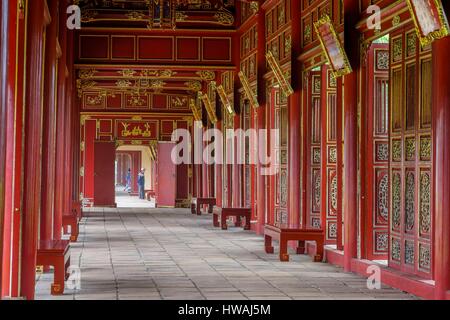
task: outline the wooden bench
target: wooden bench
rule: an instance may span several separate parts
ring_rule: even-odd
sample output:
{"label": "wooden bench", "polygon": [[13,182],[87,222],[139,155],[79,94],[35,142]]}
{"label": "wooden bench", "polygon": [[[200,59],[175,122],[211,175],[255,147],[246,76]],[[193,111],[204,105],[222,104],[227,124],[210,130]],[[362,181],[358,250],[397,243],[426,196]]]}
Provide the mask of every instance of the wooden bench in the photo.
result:
{"label": "wooden bench", "polygon": [[250,230],[251,210],[250,208],[221,208],[215,207],[213,214],[213,223],[214,227],[221,227],[222,231],[227,229],[227,217],[236,217],[235,227],[242,227],[242,223],[241,218],[244,217],[245,221],[244,230]]}
{"label": "wooden bench", "polygon": [[69,276],[68,269],[70,265],[70,256],[69,241],[65,240],[41,240],[38,245],[37,254],[37,265],[50,266],[54,266],[54,280],[51,286],[51,295],[62,295],[64,292],[65,282]]}
{"label": "wooden bench", "polygon": [[207,205],[209,206],[208,211],[209,213],[213,213],[213,208],[216,204],[216,199],[214,198],[205,198],[197,197],[191,199],[191,213],[194,214],[201,215],[201,209],[202,205]]}
{"label": "wooden bench", "polygon": [[294,228],[280,227],[272,225],[265,225],[264,229],[265,245],[265,253],[274,253],[274,249],[272,245],[272,239],[278,240],[279,244],[279,257],[280,261],[289,261],[288,246],[288,241],[298,241],[297,254],[303,254],[305,249],[304,244],[305,241],[316,241],[316,254],[314,257],[314,262],[321,262],[323,258],[324,242],[324,234],[323,230],[317,229],[306,229]]}
{"label": "wooden bench", "polygon": [[75,212],[70,212],[72,213],[63,214],[62,219],[63,228],[66,235],[68,232],[68,228],[66,227],[70,226],[70,241],[72,242],[76,242],[78,238],[79,232],[79,224],[78,226],[79,221],[78,216]]}

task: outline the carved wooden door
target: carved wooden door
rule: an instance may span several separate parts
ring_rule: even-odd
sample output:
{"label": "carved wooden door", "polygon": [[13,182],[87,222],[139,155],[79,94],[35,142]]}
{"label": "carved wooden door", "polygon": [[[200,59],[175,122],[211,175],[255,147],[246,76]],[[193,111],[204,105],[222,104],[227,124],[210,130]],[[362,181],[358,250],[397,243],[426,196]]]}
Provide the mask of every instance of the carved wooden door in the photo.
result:
{"label": "carved wooden door", "polygon": [[306,114],[308,127],[306,131],[307,151],[309,155],[307,163],[306,201],[306,223],[303,223],[308,227],[317,228],[321,228],[321,159],[322,155],[321,146],[321,89],[322,83],[320,70],[310,71],[307,81],[307,103]]}
{"label": "carved wooden door", "polygon": [[[243,206],[249,208],[251,207],[252,191],[252,186],[251,171],[252,167],[250,163],[250,159],[251,143],[253,143],[248,135],[245,135],[244,154],[245,162],[243,166],[244,167],[243,180]],[[243,103],[242,122],[242,126],[245,133],[247,130],[251,129],[251,108],[248,102]]]}
{"label": "carved wooden door", "polygon": [[276,159],[272,159],[272,164],[275,169],[275,173],[271,178],[272,201],[273,201],[272,209],[273,215],[273,223],[276,225],[287,225],[288,221],[287,205],[288,195],[287,163],[288,155],[288,116],[287,99],[284,94],[283,95],[279,89],[272,89],[271,94],[270,119],[270,128],[278,132],[275,138],[271,137],[269,145],[274,141],[274,146],[270,145],[270,148],[275,151],[269,153],[276,157]]}
{"label": "carved wooden door", "polygon": [[389,198],[389,139],[388,135],[389,95],[389,44],[375,43],[369,48],[367,60],[367,103],[366,124],[367,128],[366,163],[366,208],[364,252],[365,259],[373,260],[387,259],[388,247]]}
{"label": "carved wooden door", "polygon": [[321,179],[321,195],[321,207],[322,214],[321,219],[325,221],[326,233],[325,244],[336,244],[337,236],[337,221],[338,203],[337,199],[338,187],[337,166],[337,117],[336,80],[331,71],[328,65],[323,65],[321,76],[321,117],[322,121],[320,121],[321,127],[321,176],[326,178]]}
{"label": "carved wooden door", "polygon": [[431,279],[432,267],[432,203],[431,199],[432,185],[432,173],[431,169],[432,151],[432,124],[431,117],[432,95],[432,65],[431,48],[421,48],[413,27],[409,26],[390,35],[390,85],[391,89],[390,104],[390,180],[391,184],[390,193],[390,246],[389,265],[402,271],[419,275]]}

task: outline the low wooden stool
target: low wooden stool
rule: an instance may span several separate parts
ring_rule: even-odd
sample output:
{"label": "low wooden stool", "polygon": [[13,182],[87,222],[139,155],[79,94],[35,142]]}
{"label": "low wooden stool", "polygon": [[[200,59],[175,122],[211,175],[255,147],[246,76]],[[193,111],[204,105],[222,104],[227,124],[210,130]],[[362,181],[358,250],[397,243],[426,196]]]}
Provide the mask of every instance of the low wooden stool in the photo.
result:
{"label": "low wooden stool", "polygon": [[235,226],[238,227],[242,226],[241,218],[244,217],[245,219],[245,223],[244,230],[250,230],[251,210],[250,208],[215,208],[213,214],[213,223],[214,227],[221,227],[222,231],[227,229],[227,218],[232,216],[236,217],[236,221]]}
{"label": "low wooden stool", "polygon": [[324,242],[324,234],[323,230],[317,229],[308,229],[294,228],[280,227],[268,224],[264,226],[265,248],[265,253],[274,253],[274,249],[272,245],[272,239],[278,240],[279,244],[279,257],[280,261],[289,261],[288,246],[288,241],[298,241],[297,253],[299,254],[304,253],[304,247],[303,245],[304,241],[316,241],[316,254],[314,257],[314,262],[321,262],[323,258]]}
{"label": "low wooden stool", "polygon": [[64,292],[65,282],[69,277],[68,269],[70,265],[70,249],[69,241],[65,240],[41,240],[38,245],[37,254],[37,265],[52,266],[54,267],[54,281],[51,287],[51,295],[62,295]]}
{"label": "low wooden stool", "polygon": [[213,213],[213,208],[216,204],[216,199],[214,198],[206,198],[196,197],[191,199],[191,213],[194,214],[201,215],[201,206],[204,205],[208,205],[208,211],[209,213]]}

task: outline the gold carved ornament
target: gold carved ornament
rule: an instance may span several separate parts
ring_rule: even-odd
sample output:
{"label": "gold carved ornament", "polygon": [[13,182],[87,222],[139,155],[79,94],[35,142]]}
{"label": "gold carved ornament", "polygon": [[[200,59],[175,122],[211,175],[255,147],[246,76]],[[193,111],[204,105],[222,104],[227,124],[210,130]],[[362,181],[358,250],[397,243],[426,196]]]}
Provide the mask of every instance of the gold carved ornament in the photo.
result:
{"label": "gold carved ornament", "polygon": [[235,111],[230,102],[228,98],[222,85],[220,85],[216,87],[217,93],[218,93],[222,103],[225,107],[229,114],[235,115]]}
{"label": "gold carved ornament", "polygon": [[215,124],[218,120],[215,111],[207,94],[203,94],[200,92],[199,91],[199,95],[201,99],[202,100],[208,115],[211,122],[211,123]]}
{"label": "gold carved ornament", "polygon": [[202,119],[201,108],[198,108],[193,98],[192,97],[189,101],[189,105],[191,110],[193,114],[194,120],[201,126],[203,126],[202,121]]}
{"label": "gold carved ornament", "polygon": [[220,25],[233,25],[234,21],[234,16],[229,11],[224,9],[220,9],[217,13],[215,13],[214,17]]}
{"label": "gold carved ornament", "polygon": [[215,79],[216,75],[214,71],[204,70],[196,72],[196,73],[201,79],[207,81],[211,81]]}
{"label": "gold carved ornament", "polygon": [[249,101],[251,106],[254,108],[260,107],[259,106],[259,104],[257,98],[255,94],[251,88],[247,78],[243,72],[241,70],[238,74],[246,96]]}
{"label": "gold carved ornament", "polygon": [[[352,72],[352,69],[350,64],[346,53],[338,35],[332,22],[328,15],[324,15],[321,19],[314,23],[315,30],[320,42],[323,51],[325,52],[328,63],[332,68],[332,72],[336,78],[342,76],[346,75]],[[327,36],[328,39],[326,43],[321,32],[321,28],[327,26],[329,30],[329,34]],[[338,54],[331,55],[328,48],[331,44],[337,47],[333,50],[337,50]],[[341,65],[335,65],[339,63]]]}
{"label": "gold carved ornament", "polygon": [[131,123],[121,122],[123,129],[121,133],[122,138],[123,137],[142,137],[147,138],[151,137],[151,132],[149,123],[145,123],[144,125],[145,129],[144,131],[138,126],[134,126],[132,130],[129,129]]}
{"label": "gold carved ornament", "polygon": [[284,75],[278,62],[273,55],[272,52],[268,51],[266,55],[266,59],[268,63],[274,74],[277,81],[286,97],[287,97],[294,93],[294,91]]}
{"label": "gold carved ornament", "polygon": [[[429,45],[434,41],[445,37],[450,34],[450,28],[447,17],[444,11],[441,0],[430,0],[430,3],[434,3],[437,11],[437,17],[434,13],[426,9],[433,9],[431,8],[420,8],[413,4],[411,0],[406,0],[412,18],[415,26],[416,32],[422,46],[423,47]],[[432,19],[435,18],[439,24],[440,28],[436,30],[431,31],[427,34],[422,33],[422,31],[419,20],[422,20],[422,24],[425,19]],[[415,12],[420,10],[420,15]],[[427,21],[428,23],[431,21]]]}

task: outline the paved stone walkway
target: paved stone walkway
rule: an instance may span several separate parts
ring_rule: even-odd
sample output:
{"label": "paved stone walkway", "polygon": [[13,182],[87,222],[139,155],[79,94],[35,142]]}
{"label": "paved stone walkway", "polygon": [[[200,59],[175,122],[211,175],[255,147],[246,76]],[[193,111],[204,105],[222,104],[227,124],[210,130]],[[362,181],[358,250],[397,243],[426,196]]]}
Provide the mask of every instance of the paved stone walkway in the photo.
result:
{"label": "paved stone walkway", "polygon": [[244,231],[240,228],[230,228],[227,232],[212,227],[211,215],[194,216],[186,209],[108,209],[99,208],[85,210],[86,216],[81,223],[79,243],[72,244],[72,265],[78,265],[81,271],[81,290],[67,290],[64,296],[54,297],[49,295],[53,273],[38,275],[36,299],[179,299],[183,300],[194,299],[407,299],[415,298],[398,290],[383,286],[380,290],[367,290],[365,279],[353,274],[344,273],[341,269],[326,263],[313,263],[309,256],[291,254],[291,262],[279,262],[277,254],[269,255],[263,251],[263,238],[250,231]]}

